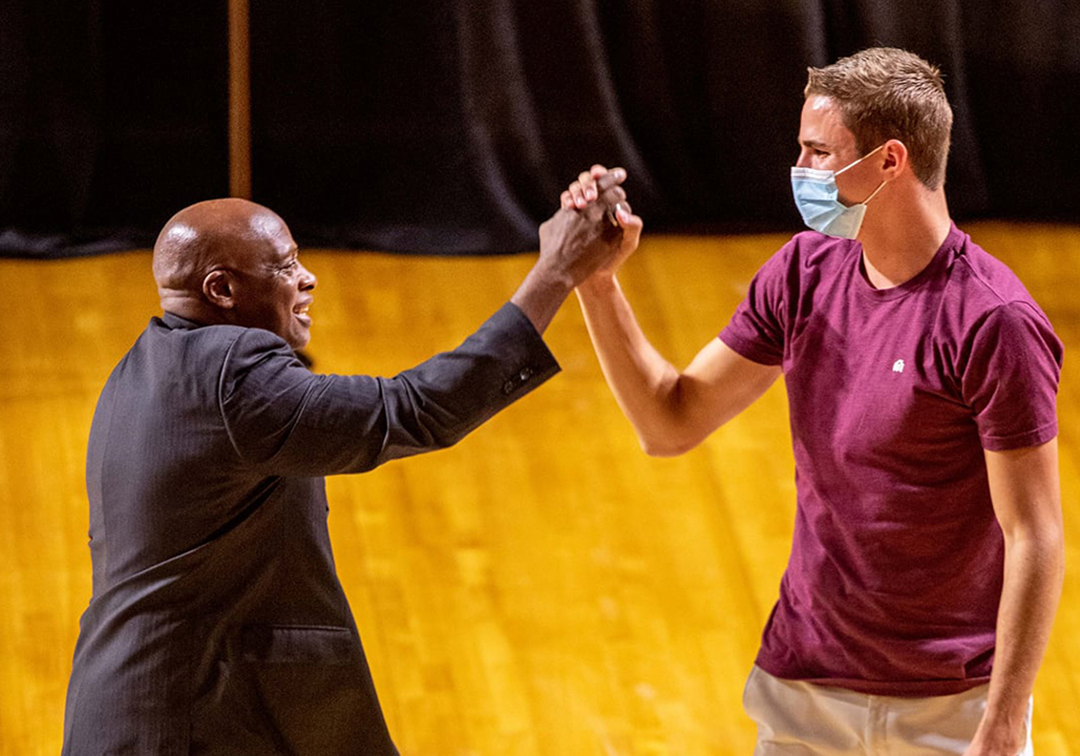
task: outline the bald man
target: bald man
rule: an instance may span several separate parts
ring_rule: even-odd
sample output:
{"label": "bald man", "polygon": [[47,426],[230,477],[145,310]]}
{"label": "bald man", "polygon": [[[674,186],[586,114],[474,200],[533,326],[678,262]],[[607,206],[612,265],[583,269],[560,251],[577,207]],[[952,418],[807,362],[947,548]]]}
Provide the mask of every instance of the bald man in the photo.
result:
{"label": "bald man", "polygon": [[100,397],[90,433],[87,468],[94,592],[82,621],[67,698],[63,754],[245,754],[397,754],[381,713],[357,630],[331,556],[323,475],[367,471],[389,460],[449,446],[559,370],[540,335],[572,287],[613,258],[622,231],[608,220],[623,194],[621,172],[599,186],[599,208],[559,212],[540,227],[540,258],[512,298],[459,347],[391,378],[315,375],[302,365],[293,351],[308,344],[315,277],[299,261],[297,246],[283,220],[264,207],[238,199],[207,201],[182,210],[166,224],[154,248],[153,269],[163,308],[112,372]]}

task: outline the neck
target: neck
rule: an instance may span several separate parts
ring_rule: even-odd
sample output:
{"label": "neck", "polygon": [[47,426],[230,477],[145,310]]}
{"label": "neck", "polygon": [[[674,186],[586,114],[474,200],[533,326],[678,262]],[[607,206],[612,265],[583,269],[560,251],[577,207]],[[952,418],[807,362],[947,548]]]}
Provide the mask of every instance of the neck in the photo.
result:
{"label": "neck", "polygon": [[943,188],[932,191],[917,183],[897,182],[896,186],[886,186],[875,200],[878,206],[871,204],[858,239],[862,245],[864,264],[869,281],[876,289],[887,289],[900,285],[914,277],[927,266],[949,233],[951,222]]}
{"label": "neck", "polygon": [[204,325],[220,324],[226,322],[218,309],[211,306],[196,295],[189,292],[172,289],[159,288],[160,301],[162,310],[199,324]]}

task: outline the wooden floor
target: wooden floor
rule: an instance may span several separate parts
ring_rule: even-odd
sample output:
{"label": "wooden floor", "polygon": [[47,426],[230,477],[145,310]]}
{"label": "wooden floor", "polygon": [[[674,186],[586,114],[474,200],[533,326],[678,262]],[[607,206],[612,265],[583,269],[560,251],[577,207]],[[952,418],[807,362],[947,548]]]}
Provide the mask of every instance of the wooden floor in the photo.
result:
{"label": "wooden floor", "polygon": [[[645,458],[604,385],[575,303],[570,301],[548,332],[565,372],[451,450],[388,465],[368,475],[330,479],[331,526],[340,573],[359,623],[392,732],[405,756],[633,756],[750,754],[754,733],[740,706],[741,692],[787,556],[793,513],[792,461],[782,385],[695,451],[674,460]],[[158,308],[147,253],[48,263],[0,261],[0,288],[8,304],[0,323],[0,657],[0,756],[56,754],[60,746],[65,688],[80,615],[91,592],[82,455],[96,396],[109,371]],[[311,352],[320,371],[390,374],[459,342],[511,294],[533,258],[441,259],[310,251],[305,262],[319,277]],[[725,324],[757,266],[785,239],[774,235],[724,238],[648,238],[621,277],[649,336],[672,361],[683,365]],[[1071,566],[1080,565],[1080,227],[972,224],[973,237],[1015,269],[1051,317],[1068,350],[1060,401],[1062,468]],[[1040,756],[1080,755],[1080,570],[1072,570],[1036,698],[1036,749]]]}

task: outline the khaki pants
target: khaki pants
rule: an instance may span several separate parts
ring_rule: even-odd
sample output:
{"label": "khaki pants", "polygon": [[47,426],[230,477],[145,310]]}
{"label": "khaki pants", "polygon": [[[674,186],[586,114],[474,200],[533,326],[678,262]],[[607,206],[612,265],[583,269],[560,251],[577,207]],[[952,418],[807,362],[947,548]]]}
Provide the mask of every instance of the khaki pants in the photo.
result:
{"label": "khaki pants", "polygon": [[[797,681],[781,680],[755,666],[747,682],[743,702],[747,712],[758,726],[758,740],[753,756],[929,756],[962,755],[970,743],[986,707],[988,686],[984,685],[961,694],[924,698],[905,698],[869,695]],[[1027,745],[1019,756],[1033,756],[1030,734],[1031,709],[1029,704],[1027,723]]]}

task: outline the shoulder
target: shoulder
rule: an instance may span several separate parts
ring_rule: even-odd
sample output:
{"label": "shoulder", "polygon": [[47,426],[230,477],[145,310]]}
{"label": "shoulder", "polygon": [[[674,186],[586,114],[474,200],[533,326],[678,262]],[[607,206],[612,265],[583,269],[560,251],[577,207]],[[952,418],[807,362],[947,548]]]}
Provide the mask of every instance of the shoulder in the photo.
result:
{"label": "shoulder", "polygon": [[795,235],[772,256],[790,263],[797,263],[806,267],[820,267],[829,265],[857,254],[859,250],[858,242],[851,240],[828,236],[814,231],[804,231]]}
{"label": "shoulder", "polygon": [[1016,274],[1004,263],[977,245],[965,234],[957,250],[950,271],[947,295],[943,300],[946,319],[951,321],[969,345],[981,343],[993,350],[1030,348],[1037,343],[1043,345],[1060,365],[1063,349],[1049,319]]}
{"label": "shoulder", "polygon": [[850,240],[827,236],[813,231],[805,231],[795,235],[769,258],[759,271],[757,276],[766,277],[781,277],[790,285],[797,285],[801,281],[826,277],[837,271],[848,269],[851,263],[859,254],[859,243]]}
{"label": "shoulder", "polygon": [[973,305],[990,310],[1006,304],[1023,303],[1041,312],[1033,298],[1019,278],[1007,265],[983,249],[964,234],[957,248],[951,270],[950,285],[959,290],[953,293]]}
{"label": "shoulder", "polygon": [[857,242],[824,235],[808,230],[794,236],[768,259],[757,272],[750,284],[747,294],[752,298],[769,302],[783,310],[818,296],[830,296],[829,292],[846,289],[857,269],[861,247]]}
{"label": "shoulder", "polygon": [[188,352],[195,351],[226,352],[238,349],[247,352],[291,350],[281,337],[264,329],[225,324],[202,325],[167,312],[161,317],[152,317],[146,332],[160,343],[168,343]]}
{"label": "shoulder", "polygon": [[280,336],[263,329],[224,324],[202,325],[166,313],[164,317],[152,319],[144,336],[146,343],[144,348],[154,361],[164,365],[169,364],[176,373],[203,377],[213,380],[228,380],[232,376],[248,372],[252,367],[277,360],[287,363],[299,362],[294,352]]}
{"label": "shoulder", "polygon": [[1010,300],[987,309],[968,331],[968,340],[975,352],[981,348],[995,352],[1015,352],[1029,356],[1034,353],[1046,354],[1059,368],[1062,363],[1064,347],[1046,316],[1033,302],[1020,300]]}
{"label": "shoulder", "polygon": [[[227,396],[242,384],[257,384],[279,378],[284,373],[295,376],[298,381],[311,378],[310,370],[303,364],[294,351],[283,339],[272,332],[257,328],[246,328],[230,326],[212,326],[229,329],[210,336],[218,341],[223,350],[220,366],[220,385]],[[263,376],[256,380],[255,375]]]}
{"label": "shoulder", "polygon": [[951,262],[939,313],[939,323],[947,326],[947,331],[960,340],[968,340],[1003,330],[1019,333],[1039,333],[1044,341],[1058,342],[1049,319],[1015,273],[1004,263],[973,242],[967,234],[962,234]]}

